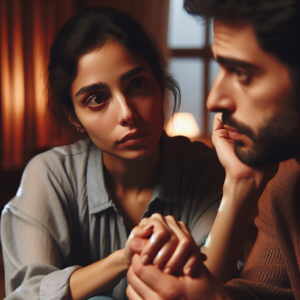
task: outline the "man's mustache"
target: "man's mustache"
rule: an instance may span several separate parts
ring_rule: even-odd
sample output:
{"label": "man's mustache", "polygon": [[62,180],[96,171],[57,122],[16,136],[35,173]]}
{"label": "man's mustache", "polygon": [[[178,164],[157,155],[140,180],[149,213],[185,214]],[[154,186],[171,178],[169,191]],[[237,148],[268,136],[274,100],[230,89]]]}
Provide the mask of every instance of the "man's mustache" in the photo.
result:
{"label": "man's mustache", "polygon": [[232,118],[232,113],[228,112],[223,112],[222,115],[222,120],[223,124],[228,125],[236,129],[238,132],[247,136],[255,142],[257,139],[250,128],[247,126],[239,122],[238,122]]}

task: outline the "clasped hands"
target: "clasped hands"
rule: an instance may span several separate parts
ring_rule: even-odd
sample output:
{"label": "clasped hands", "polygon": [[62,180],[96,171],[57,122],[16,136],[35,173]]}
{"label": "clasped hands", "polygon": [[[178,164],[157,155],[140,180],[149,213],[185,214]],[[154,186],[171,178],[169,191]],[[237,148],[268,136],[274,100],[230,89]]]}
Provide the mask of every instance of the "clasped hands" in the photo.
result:
{"label": "clasped hands", "polygon": [[[124,249],[124,256],[127,250],[129,269],[127,275],[129,283],[126,293],[130,300],[187,299],[226,299],[225,297],[221,298],[215,298],[215,292],[219,292],[223,293],[221,286],[210,273],[203,264],[206,258],[200,251],[191,234],[189,229],[183,222],[177,221],[171,216],[164,217],[159,214],[155,214],[148,218],[143,219],[138,226],[133,229]],[[129,261],[131,258],[131,265]]]}

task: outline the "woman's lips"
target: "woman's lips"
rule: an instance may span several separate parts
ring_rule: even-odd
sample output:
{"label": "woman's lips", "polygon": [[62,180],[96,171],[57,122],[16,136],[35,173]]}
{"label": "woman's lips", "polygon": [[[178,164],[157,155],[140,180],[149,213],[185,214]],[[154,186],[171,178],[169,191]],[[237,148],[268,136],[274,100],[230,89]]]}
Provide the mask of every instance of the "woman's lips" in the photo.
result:
{"label": "woman's lips", "polygon": [[130,132],[123,136],[121,139],[118,143],[118,144],[122,144],[128,146],[134,145],[139,143],[143,141],[146,138],[150,131],[146,132]]}

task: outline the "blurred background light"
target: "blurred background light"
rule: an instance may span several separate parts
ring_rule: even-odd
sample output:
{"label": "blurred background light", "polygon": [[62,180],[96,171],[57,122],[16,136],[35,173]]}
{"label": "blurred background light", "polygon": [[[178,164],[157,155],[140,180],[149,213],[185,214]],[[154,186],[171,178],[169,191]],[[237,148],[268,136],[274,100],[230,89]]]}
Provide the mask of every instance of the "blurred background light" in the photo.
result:
{"label": "blurred background light", "polygon": [[188,137],[192,139],[195,139],[200,137],[200,131],[198,126],[194,117],[191,113],[175,113],[173,117],[169,121],[166,127],[166,131],[167,135],[172,136],[179,136],[179,135]]}

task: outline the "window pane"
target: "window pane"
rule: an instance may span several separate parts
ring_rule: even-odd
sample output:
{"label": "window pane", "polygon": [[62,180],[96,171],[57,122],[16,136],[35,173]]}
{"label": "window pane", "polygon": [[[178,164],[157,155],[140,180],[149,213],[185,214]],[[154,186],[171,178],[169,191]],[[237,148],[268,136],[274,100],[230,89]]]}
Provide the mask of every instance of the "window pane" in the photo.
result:
{"label": "window pane", "polygon": [[183,0],[170,0],[169,11],[168,41],[169,48],[202,48],[205,44],[205,24],[204,20],[200,18],[196,18],[190,15],[184,10],[183,5]]}
{"label": "window pane", "polygon": [[204,66],[202,59],[198,58],[170,58],[169,61],[169,68],[171,73],[179,83],[181,88],[182,96],[182,100],[181,105],[180,112],[187,112],[192,113],[198,125],[201,133],[203,130],[203,100]]}
{"label": "window pane", "polygon": [[[209,90],[211,90],[213,83],[215,79],[218,74],[220,68],[217,62],[213,60],[211,60],[209,64]],[[209,122],[208,126],[209,134],[210,136],[212,134],[212,130],[214,115],[217,113],[213,113],[209,112],[209,116],[208,120]]]}

